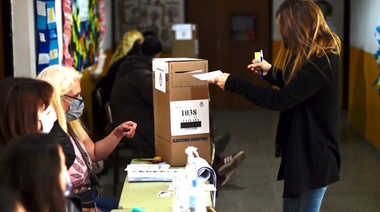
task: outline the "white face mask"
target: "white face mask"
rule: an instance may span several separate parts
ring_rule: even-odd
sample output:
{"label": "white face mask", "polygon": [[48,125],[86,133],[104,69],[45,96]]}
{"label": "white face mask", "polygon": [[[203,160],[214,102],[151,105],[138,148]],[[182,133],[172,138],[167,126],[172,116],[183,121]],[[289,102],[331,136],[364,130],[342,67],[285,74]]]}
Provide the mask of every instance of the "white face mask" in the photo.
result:
{"label": "white face mask", "polygon": [[50,105],[45,111],[41,113],[39,119],[41,123],[42,127],[41,132],[48,133],[50,132],[53,127],[54,123],[57,119],[57,117],[56,113],[52,107]]}

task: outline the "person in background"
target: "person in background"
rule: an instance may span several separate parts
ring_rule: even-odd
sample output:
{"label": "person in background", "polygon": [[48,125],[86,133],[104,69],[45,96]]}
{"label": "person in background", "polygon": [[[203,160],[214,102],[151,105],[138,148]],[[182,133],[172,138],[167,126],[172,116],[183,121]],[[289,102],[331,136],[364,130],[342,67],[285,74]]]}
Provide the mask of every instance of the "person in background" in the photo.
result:
{"label": "person in background", "polygon": [[[103,139],[94,143],[87,133],[79,119],[83,112],[84,106],[83,98],[81,95],[81,88],[80,81],[82,74],[78,71],[72,68],[59,65],[55,65],[45,68],[37,77],[38,79],[48,81],[54,88],[54,92],[51,100],[53,109],[55,110],[59,124],[63,130],[68,136],[74,148],[74,152],[76,156],[72,166],[68,168],[71,180],[73,184],[72,192],[76,193],[88,190],[91,185],[90,178],[90,171],[86,164],[86,160],[82,155],[79,148],[83,149],[89,157],[89,162],[102,160],[109,156],[123,137],[131,138],[134,136],[137,125],[136,123],[131,121],[123,122],[118,125]],[[77,146],[75,140],[77,140],[80,146]],[[117,208],[117,202],[112,207]],[[100,198],[97,203],[101,204]],[[86,208],[84,211],[90,209]]]}
{"label": "person in background", "polygon": [[69,189],[67,179],[67,169],[65,165],[65,160],[62,148],[54,136],[42,133],[36,133],[34,134],[22,135],[10,141],[5,147],[0,157],[0,185],[10,189],[16,193],[20,201],[27,211],[65,212],[65,191]]}
{"label": "person in background", "polygon": [[[226,72],[213,80],[208,80],[208,83],[214,83],[224,90],[239,93],[247,99],[260,106],[280,111],[275,144],[276,150],[276,157],[282,157],[277,180],[284,180],[283,201],[283,211],[302,211],[315,212],[319,211],[325,193],[328,186],[333,183],[339,181],[340,164],[341,160],[338,141],[339,135],[338,125],[339,107],[339,79],[341,42],[337,35],[327,26],[321,10],[312,0],[284,0],[276,13],[277,24],[283,44],[275,64],[273,65],[264,60],[260,62],[254,60],[247,67],[258,75],[263,71],[264,79],[279,88],[264,88]],[[280,69],[283,64],[284,70]]]}
{"label": "person in background", "polygon": [[115,126],[121,123],[123,119],[133,120],[135,122],[140,126],[136,129],[136,133],[134,137],[129,139],[125,139],[126,143],[134,149],[133,158],[139,158],[144,157],[151,158],[155,156],[154,133],[153,95],[152,82],[152,58],[159,57],[162,50],[161,42],[155,37],[150,37],[144,41],[141,47],[141,54],[127,57],[120,67],[111,94],[111,99],[110,104],[112,111],[113,125]]}
{"label": "person in background", "polygon": [[[0,101],[0,115],[1,119],[0,124],[0,150],[13,138],[26,134],[35,133],[40,131],[49,132],[51,129],[55,120],[50,120],[48,114],[50,114],[49,110],[50,101],[53,91],[53,87],[48,83],[44,81],[28,78],[20,78],[8,77],[0,82],[0,96],[2,97],[2,101]],[[40,113],[46,116],[39,116]]]}
{"label": "person in background", "polygon": [[105,77],[102,82],[99,83],[99,86],[105,87],[105,92],[108,96],[105,102],[109,101],[111,92],[116,76],[121,64],[125,61],[126,57],[132,55],[136,55],[140,54],[141,45],[144,40],[143,35],[137,30],[130,30],[125,33],[122,40],[117,47],[110,61],[110,66],[106,76]]}
{"label": "person in background", "polygon": [[106,75],[100,79],[92,93],[92,99],[94,100],[92,105],[93,109],[94,131],[102,135],[107,125],[104,105],[98,105],[96,100],[96,95],[95,91],[99,88],[103,88],[102,100],[103,104],[109,102],[112,88],[114,84],[115,79],[120,66],[128,56],[132,55],[136,55],[140,54],[141,45],[144,39],[143,35],[137,30],[128,30],[123,36],[122,40],[117,46],[115,51],[110,59],[109,68]]}
{"label": "person in background", "polygon": [[[153,100],[152,65],[152,59],[159,57],[162,50],[161,42],[154,36],[150,36],[144,40],[141,49],[141,55],[127,57],[124,63],[120,66],[111,95],[110,105],[112,110],[113,122],[115,126],[121,123],[125,119],[134,121],[140,125],[136,130],[136,135],[131,139],[126,138],[125,142],[134,149],[133,158],[151,158],[155,157],[155,146]],[[244,159],[245,155],[243,151],[240,151],[234,155],[223,157],[217,154],[213,166],[218,175],[218,184],[224,186]]]}

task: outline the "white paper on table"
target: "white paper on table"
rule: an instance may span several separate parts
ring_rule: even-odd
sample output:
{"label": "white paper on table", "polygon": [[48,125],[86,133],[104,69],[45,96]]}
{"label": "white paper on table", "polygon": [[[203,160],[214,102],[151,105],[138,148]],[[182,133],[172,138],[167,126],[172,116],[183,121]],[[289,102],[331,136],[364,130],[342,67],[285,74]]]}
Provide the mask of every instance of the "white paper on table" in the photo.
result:
{"label": "white paper on table", "polygon": [[211,80],[216,78],[223,74],[220,70],[215,70],[217,71],[207,72],[209,73],[198,74],[192,75],[196,78],[200,80]]}

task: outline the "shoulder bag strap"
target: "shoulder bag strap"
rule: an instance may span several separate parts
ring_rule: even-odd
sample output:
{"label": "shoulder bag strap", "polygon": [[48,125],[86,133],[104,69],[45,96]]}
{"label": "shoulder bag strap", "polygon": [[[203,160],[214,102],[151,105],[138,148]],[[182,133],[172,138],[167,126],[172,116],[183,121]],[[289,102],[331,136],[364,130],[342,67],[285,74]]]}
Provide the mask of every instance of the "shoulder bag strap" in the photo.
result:
{"label": "shoulder bag strap", "polygon": [[70,135],[74,141],[75,143],[82,155],[84,160],[87,167],[90,171],[91,173],[92,171],[92,167],[89,159],[89,155],[87,153],[82,147],[79,142],[76,136],[72,131],[70,128],[68,130]]}

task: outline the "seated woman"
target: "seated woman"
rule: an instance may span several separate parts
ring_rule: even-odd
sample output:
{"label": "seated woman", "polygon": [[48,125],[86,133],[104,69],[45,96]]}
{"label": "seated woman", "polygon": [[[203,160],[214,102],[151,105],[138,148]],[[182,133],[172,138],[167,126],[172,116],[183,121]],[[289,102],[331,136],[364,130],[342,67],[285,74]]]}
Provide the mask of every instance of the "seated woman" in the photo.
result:
{"label": "seated woman", "polygon": [[[57,135],[57,132],[63,131],[58,124],[55,124],[57,119],[55,111],[49,106],[53,91],[53,87],[45,81],[28,78],[19,77],[19,78],[10,77],[0,81],[0,94],[2,97],[2,101],[0,101],[0,151],[2,151],[11,141],[19,136],[41,132],[56,131],[52,134]],[[81,211],[81,204],[79,200],[70,193],[66,198],[67,207],[69,207],[71,211]],[[61,146],[64,151],[68,151],[74,147],[68,146],[64,138],[68,138],[65,133],[57,137],[60,142]],[[68,157],[69,160],[65,160],[65,164],[71,164],[75,157],[75,153],[73,158]]]}
{"label": "seated woman", "polygon": [[11,140],[5,147],[0,157],[0,185],[6,187],[15,192],[19,198],[21,203],[27,211],[38,211],[65,212],[65,198],[64,194],[65,190],[69,189],[67,178],[68,174],[65,164],[65,158],[61,146],[53,135],[41,133],[36,134],[24,135]]}
{"label": "seated woman", "polygon": [[[54,93],[52,97],[52,105],[57,115],[58,121],[63,130],[68,134],[75,151],[76,157],[73,165],[68,169],[73,186],[73,192],[78,194],[82,199],[83,206],[87,208],[93,208],[95,204],[84,204],[84,196],[80,196],[92,187],[90,176],[92,176],[91,163],[97,161],[104,159],[110,155],[120,141],[124,136],[130,138],[134,136],[137,124],[131,121],[124,122],[119,125],[107,136],[101,140],[94,143],[87,133],[79,119],[82,114],[84,107],[83,97],[81,95],[81,90],[80,81],[82,74],[74,69],[58,65],[54,65],[44,69],[37,77],[50,83],[54,88]],[[115,207],[117,209],[117,201]]]}
{"label": "seated woman", "polygon": [[49,106],[53,91],[53,87],[48,83],[44,81],[28,78],[16,78],[10,77],[0,81],[0,95],[2,99],[0,102],[0,150],[12,139],[21,135],[39,132],[40,131],[49,132],[53,126],[55,113],[51,113],[47,110],[44,114],[44,112]]}

